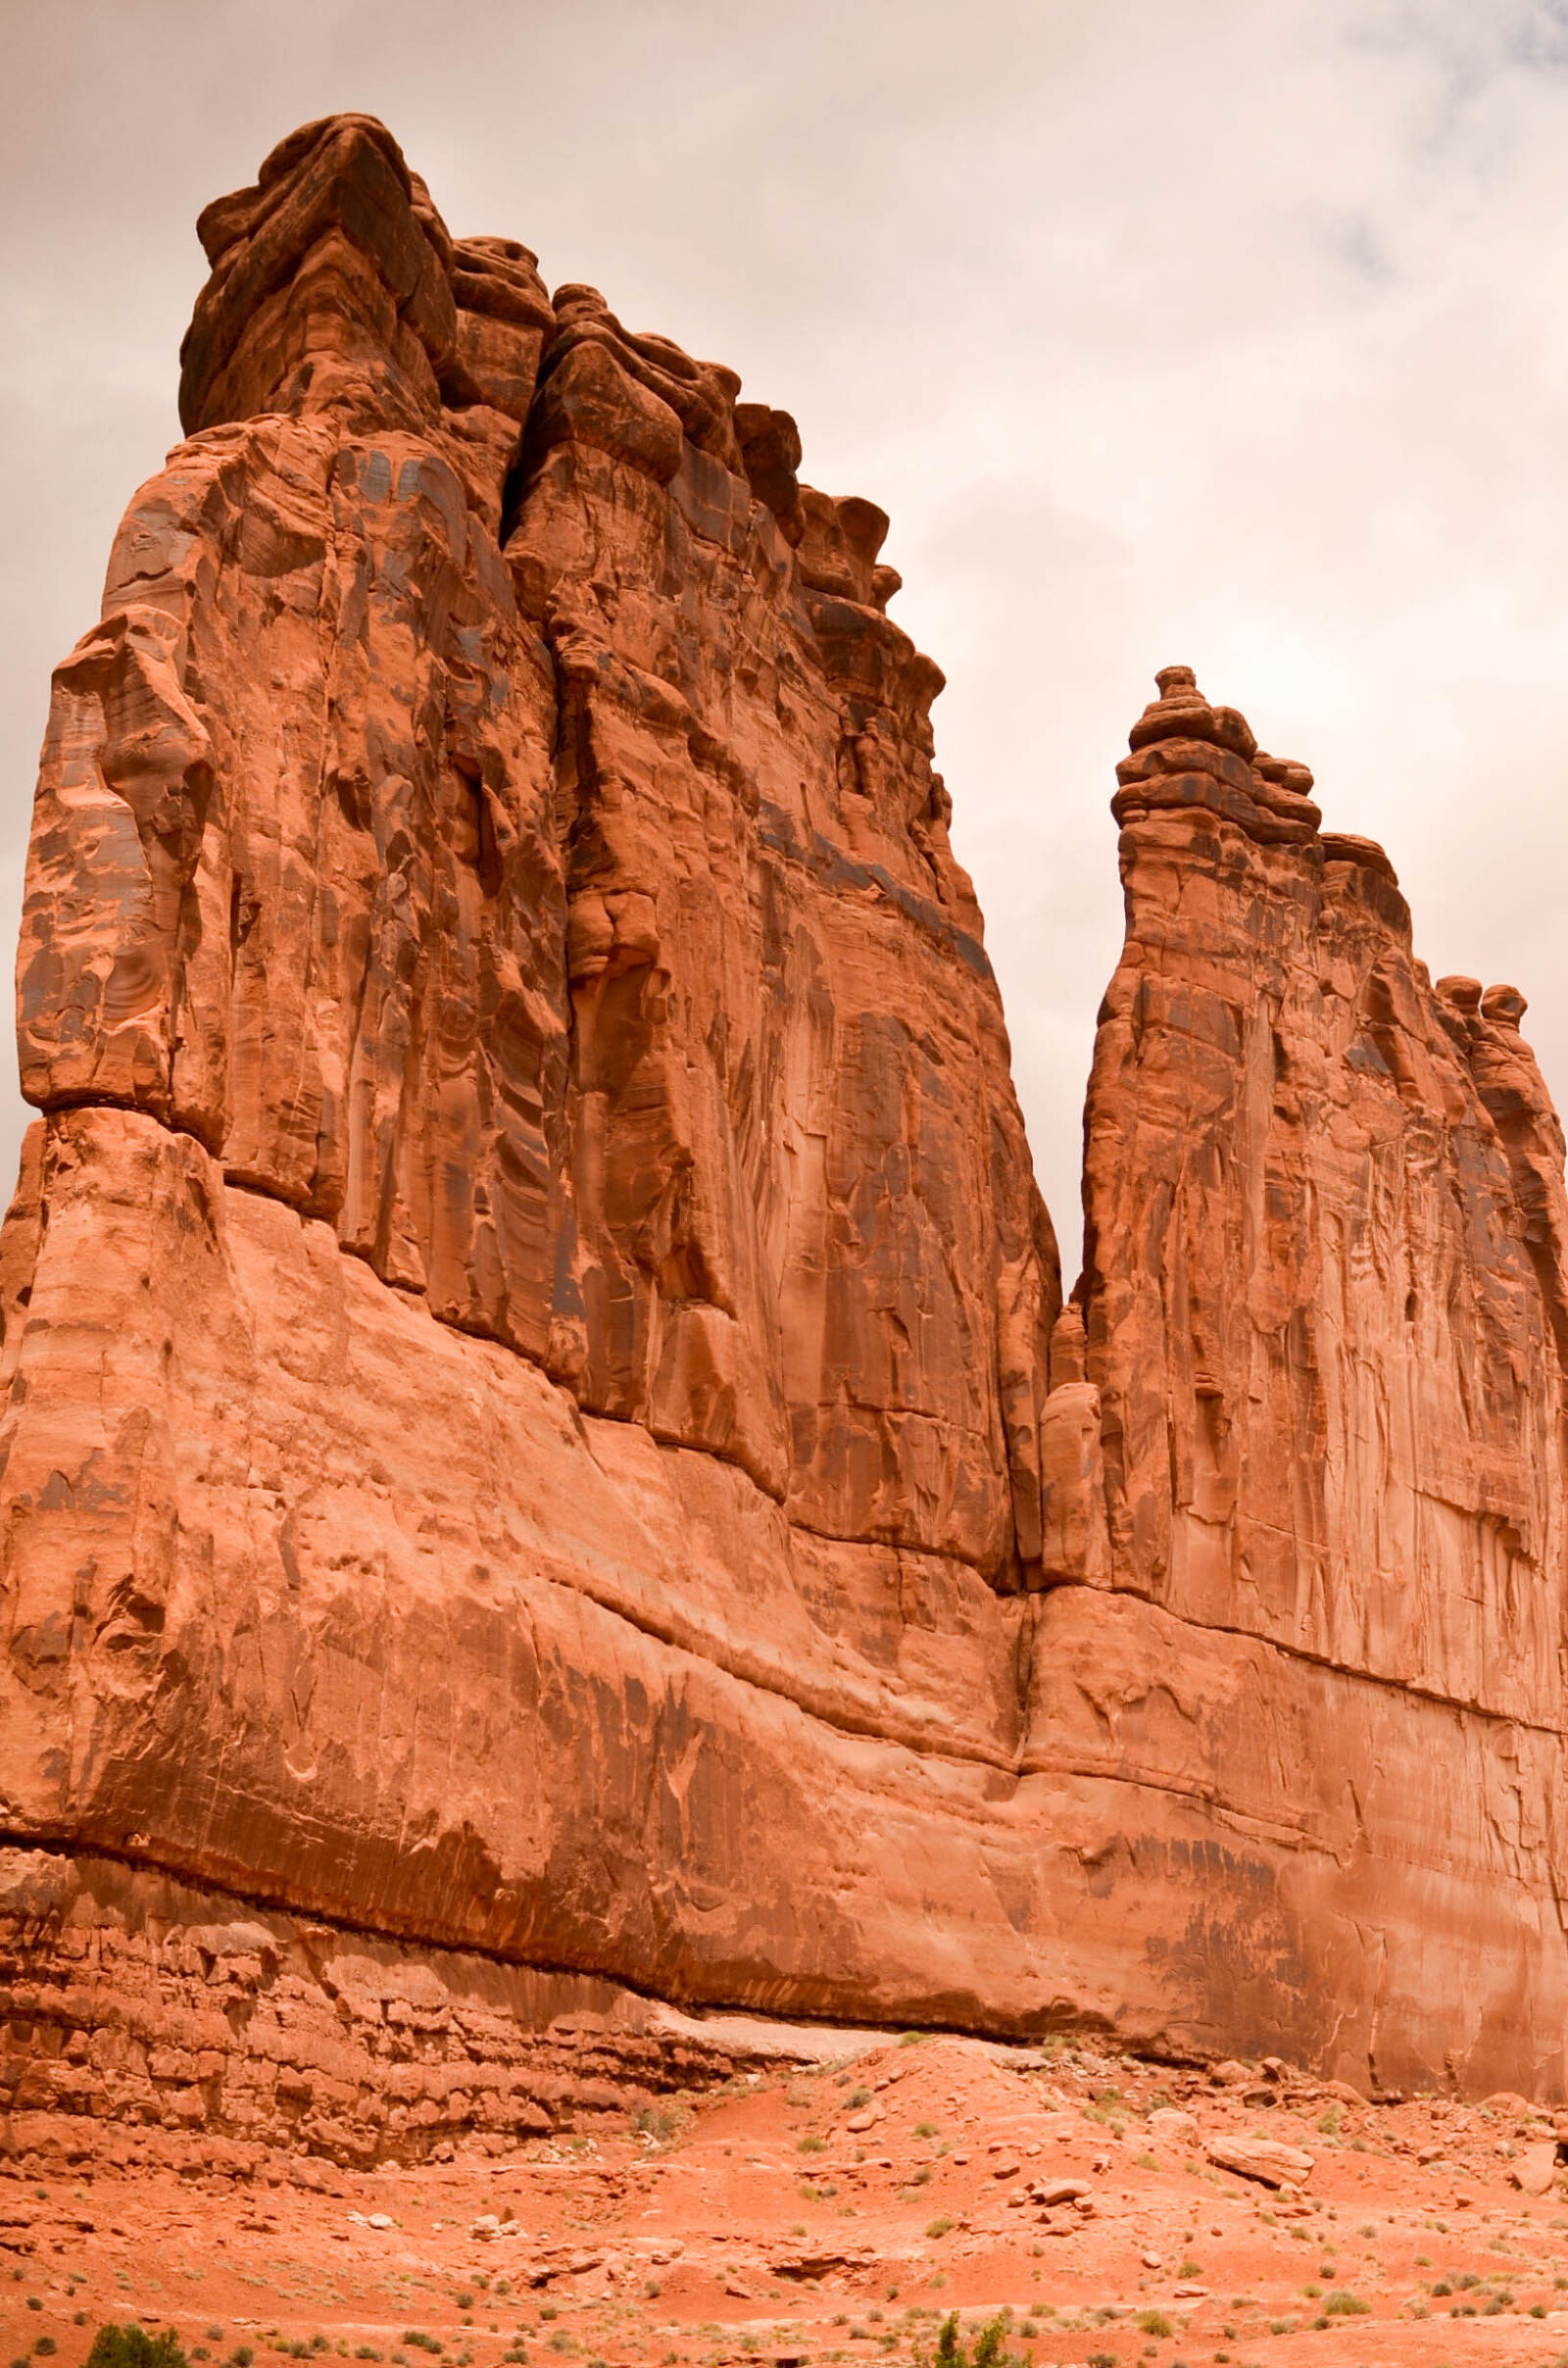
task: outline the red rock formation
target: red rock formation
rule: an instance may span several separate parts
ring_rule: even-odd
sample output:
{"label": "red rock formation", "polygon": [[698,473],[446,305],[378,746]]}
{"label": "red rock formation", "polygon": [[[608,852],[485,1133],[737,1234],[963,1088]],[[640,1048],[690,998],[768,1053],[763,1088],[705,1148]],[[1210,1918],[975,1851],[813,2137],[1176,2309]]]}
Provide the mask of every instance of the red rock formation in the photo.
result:
{"label": "red rock formation", "polygon": [[592,290],[563,289],[552,314],[526,249],[450,239],[381,127],[343,118],[284,141],[252,190],[208,209],[200,226],[214,269],[184,348],[185,444],[132,505],[111,559],[104,620],[62,667],[43,768],[21,967],[24,1089],[44,1110],[94,1102],[142,1110],[195,1138],[236,1182],[283,1199],[450,1323],[523,1351],[592,1407],[731,1458],[808,1528],[950,1553],[996,1578],[1039,1555],[1035,1370],[1057,1298],[1054,1246],[1032,1182],[971,887],[951,855],[927,715],[941,676],[882,614],[881,513],[797,488],[789,419],[748,406],[740,420],[788,533],[746,480],[730,373],[622,329]]}
{"label": "red rock formation", "polygon": [[1306,768],[1258,757],[1239,715],[1203,705],[1185,669],[1169,670],[1118,774],[1129,942],[1102,1011],[1090,1097],[1087,1172],[1089,1367],[1102,1392],[1109,1558],[1117,1582],[1191,1619],[1257,1634],[1293,1652],[1446,1700],[1551,1726],[1559,1718],[1563,1615],[1561,1303],[1568,1254],[1562,1135],[1517,1022],[1525,1006],[1514,990],[1426,978],[1391,863],[1369,841],[1319,835]]}
{"label": "red rock formation", "polygon": [[[12,1705],[3,1748],[11,1828],[431,1942],[522,1952],[695,1997],[780,1996],[856,2012],[931,1913],[967,1924],[990,1878],[968,1815],[934,1850],[920,1839],[935,1749],[961,1796],[985,1789],[1017,1729],[1018,1587],[1040,1560],[1038,1395],[1060,1287],[1009,1084],[999,1003],[929,756],[935,670],[886,617],[881,513],[799,486],[794,425],[662,340],[629,335],[588,289],[545,299],[525,249],[450,239],[384,130],[354,118],[298,133],[201,223],[213,270],[184,351],[186,443],[133,504],[112,557],[104,620],[62,668],[41,777],[20,972],[24,1088],[44,1110],[11,1230],[14,1398],[7,1504]],[[956,2015],[984,2015],[961,1950],[936,1949]],[[997,1905],[1001,1953],[1029,1956]]]}
{"label": "red rock formation", "polygon": [[1087,1372],[1100,1394],[1102,1462],[1085,1480],[1078,1577],[1124,1592],[1122,1634],[1152,1662],[1186,1657],[1199,1632],[1226,1632],[1252,1673],[1255,1771],[1212,1754],[1221,1794],[1241,1817],[1265,1816],[1281,1771],[1292,1825],[1319,1836],[1337,1864],[1310,1884],[1285,1982],[1305,1994],[1360,1988],[1381,2063],[1408,2078],[1504,2039],[1557,2081],[1565,1979],[1554,1801],[1564,1721],[1564,1283],[1568,1262],[1562,1134],[1519,1025],[1518,992],[1429,976],[1412,953],[1409,915],[1387,856],[1364,839],[1320,834],[1307,769],[1260,755],[1242,716],[1204,702],[1187,668],[1169,668],[1117,774],[1128,943],[1101,1013],[1085,1135]]}
{"label": "red rock formation", "polygon": [[40,781],[19,972],[24,1086],[40,1110],[3,1240],[3,1819],[56,1936],[122,1926],[180,1956],[187,1920],[244,1899],[417,1949],[603,1976],[669,1998],[1022,2031],[1084,2016],[1167,2047],[1284,2047],[1339,2073],[1558,2083],[1565,1956],[1556,1911],[1564,1301],[1562,1140],[1507,991],[1426,985],[1386,858],[1319,831],[1308,783],[1173,668],[1121,771],[1128,947],[1103,1011],[1088,1115],[1089,1269],[1064,1312],[969,882],[952,856],[928,715],[941,677],[888,617],[881,512],[803,487],[794,422],[573,286],[548,299],[525,248],[451,237],[382,126],[347,117],[298,132],[200,225],[213,270],[184,348],[184,443],[133,503],[112,555],[103,619],[60,669]]}

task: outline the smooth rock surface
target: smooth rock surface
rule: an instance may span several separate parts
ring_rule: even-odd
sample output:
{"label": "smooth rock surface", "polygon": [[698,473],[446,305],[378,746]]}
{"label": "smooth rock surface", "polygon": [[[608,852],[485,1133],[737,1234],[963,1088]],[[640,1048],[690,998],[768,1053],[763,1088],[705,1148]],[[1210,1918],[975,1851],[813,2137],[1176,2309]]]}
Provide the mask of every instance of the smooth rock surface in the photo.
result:
{"label": "smooth rock surface", "polygon": [[1206,2148],[1206,2158],[1212,2165],[1272,2188],[1304,2182],[1311,2174],[1315,2159],[1305,2149],[1268,2138],[1240,2133],[1228,2134],[1210,2142]]}

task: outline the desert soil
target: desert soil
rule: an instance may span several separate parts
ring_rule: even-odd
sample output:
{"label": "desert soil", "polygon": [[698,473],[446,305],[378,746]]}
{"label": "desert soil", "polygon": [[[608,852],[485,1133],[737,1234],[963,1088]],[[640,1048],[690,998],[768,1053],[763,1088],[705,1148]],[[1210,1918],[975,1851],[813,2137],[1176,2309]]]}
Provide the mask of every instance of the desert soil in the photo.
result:
{"label": "desert soil", "polygon": [[[1183,2072],[1078,2046],[1019,2050],[940,2038],[876,2042],[852,2057],[743,2075],[706,2095],[602,2118],[506,2154],[354,2173],[307,2159],[268,2164],[252,2180],[12,2164],[0,2173],[0,2360],[79,2368],[103,2320],[175,2328],[192,2359],[260,2367],[310,2351],[415,2368],[588,2363],[906,2362],[956,2309],[965,2336],[1004,2309],[1010,2354],[1039,2363],[1319,2363],[1434,2368],[1475,2362],[1568,2366],[1568,2219],[1549,2119],[1512,2097],[1470,2105],[1428,2097],[1371,2103],[1275,2065]],[[1212,2161],[1239,2139],[1271,2140],[1312,2157],[1279,2189]]]}

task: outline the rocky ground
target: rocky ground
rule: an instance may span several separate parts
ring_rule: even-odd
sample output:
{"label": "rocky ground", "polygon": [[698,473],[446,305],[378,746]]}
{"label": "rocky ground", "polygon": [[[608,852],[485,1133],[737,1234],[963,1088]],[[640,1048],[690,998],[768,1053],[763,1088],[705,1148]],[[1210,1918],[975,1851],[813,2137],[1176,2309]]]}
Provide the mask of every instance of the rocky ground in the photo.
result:
{"label": "rocky ground", "polygon": [[1301,2080],[1282,2064],[1180,2072],[1076,2046],[1016,2051],[955,2039],[906,2039],[735,2079],[721,2090],[588,2124],[504,2155],[351,2174],[303,2159],[245,2182],[148,2171],[61,2177],[24,2162],[0,2175],[0,2365],[36,2358],[77,2368],[103,2320],[175,2327],[190,2358],[248,2368],[316,2352],[411,2368],[609,2363],[909,2361],[957,2310],[964,2339],[1001,2311],[1013,2357],[1055,2364],[1338,2362],[1568,2365],[1568,2223],[1553,2121],[1510,2096],[1472,2105],[1426,2097],[1366,2103],[1348,2089]]}

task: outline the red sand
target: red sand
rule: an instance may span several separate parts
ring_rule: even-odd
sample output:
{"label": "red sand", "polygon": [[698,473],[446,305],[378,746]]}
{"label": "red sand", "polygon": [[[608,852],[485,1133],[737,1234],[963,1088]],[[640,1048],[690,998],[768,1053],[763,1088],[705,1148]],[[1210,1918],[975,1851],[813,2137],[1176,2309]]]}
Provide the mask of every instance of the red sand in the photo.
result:
{"label": "red sand", "polygon": [[[904,2360],[951,2308],[971,2319],[1010,2306],[1009,2348],[1039,2362],[1266,2363],[1305,2356],[1359,2367],[1568,2361],[1568,2218],[1558,2187],[1531,2198],[1514,2182],[1527,2146],[1551,2143],[1552,2125],[1513,2098],[1469,2107],[1432,2098],[1367,2105],[1278,2069],[1214,2079],[1066,2047],[1054,2055],[936,2039],[758,2078],[654,2113],[643,2131],[611,2115],[507,2157],[357,2175],[299,2160],[270,2187],[147,2173],[68,2181],[17,2173],[0,2181],[0,2363],[52,2337],[59,2368],[77,2368],[104,2318],[176,2326],[187,2348],[222,2362],[245,2344],[264,2368],[288,2344],[393,2362],[496,2364],[519,2337],[530,2361],[710,2363],[750,2357]],[[1207,2147],[1241,2132],[1275,2138],[1314,2157],[1301,2194],[1282,2195],[1205,2162]],[[1092,2209],[1013,2199],[1055,2178],[1084,2184]],[[1192,2112],[1199,2135],[1148,2122],[1168,2107]]]}

